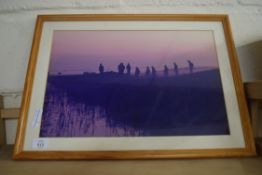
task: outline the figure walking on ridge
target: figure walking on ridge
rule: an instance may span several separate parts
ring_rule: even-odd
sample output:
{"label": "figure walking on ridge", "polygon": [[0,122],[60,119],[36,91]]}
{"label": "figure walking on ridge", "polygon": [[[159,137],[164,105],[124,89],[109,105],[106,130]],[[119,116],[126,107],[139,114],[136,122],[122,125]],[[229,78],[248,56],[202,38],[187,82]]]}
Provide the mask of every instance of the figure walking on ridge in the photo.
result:
{"label": "figure walking on ridge", "polygon": [[146,71],[146,76],[149,76],[150,74],[150,70],[149,66],[147,66]]}
{"label": "figure walking on ridge", "polygon": [[99,66],[99,70],[100,74],[103,74],[104,72],[104,67],[101,63]]}
{"label": "figure walking on ridge", "polygon": [[187,60],[187,61],[189,65],[189,71],[191,75],[193,72],[194,64],[189,60]]}
{"label": "figure walking on ridge", "polygon": [[164,76],[167,77],[168,77],[168,70],[169,72],[167,65],[165,65],[164,68]]}
{"label": "figure walking on ridge", "polygon": [[125,67],[123,63],[121,62],[118,66],[118,70],[119,74],[123,75],[124,73]]}
{"label": "figure walking on ridge", "polygon": [[154,66],[151,67],[152,71],[152,75],[155,79],[156,75],[156,70]]}
{"label": "figure walking on ridge", "polygon": [[128,64],[126,67],[128,76],[129,75],[131,74],[131,67],[129,63]]}
{"label": "figure walking on ridge", "polygon": [[135,77],[139,77],[140,73],[140,71],[138,67],[136,67],[135,70]]}
{"label": "figure walking on ridge", "polygon": [[179,74],[178,69],[178,65],[175,63],[173,63],[174,67],[174,74],[177,75]]}

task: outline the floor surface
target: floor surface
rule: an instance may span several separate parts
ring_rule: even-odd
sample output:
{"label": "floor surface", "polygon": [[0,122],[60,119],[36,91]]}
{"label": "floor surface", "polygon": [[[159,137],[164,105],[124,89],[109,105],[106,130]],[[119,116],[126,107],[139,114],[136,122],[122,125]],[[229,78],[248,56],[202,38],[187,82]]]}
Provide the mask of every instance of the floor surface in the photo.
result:
{"label": "floor surface", "polygon": [[60,175],[84,174],[97,175],[136,175],[141,174],[145,175],[147,174],[154,175],[158,174],[165,175],[173,174],[184,175],[255,175],[262,175],[262,157],[244,158],[226,158],[204,159],[186,159],[164,160],[144,160],[110,161],[15,161],[11,160],[12,150],[12,146],[5,146],[0,149],[0,175],[17,175],[15,174],[24,175],[53,175],[51,174]]}

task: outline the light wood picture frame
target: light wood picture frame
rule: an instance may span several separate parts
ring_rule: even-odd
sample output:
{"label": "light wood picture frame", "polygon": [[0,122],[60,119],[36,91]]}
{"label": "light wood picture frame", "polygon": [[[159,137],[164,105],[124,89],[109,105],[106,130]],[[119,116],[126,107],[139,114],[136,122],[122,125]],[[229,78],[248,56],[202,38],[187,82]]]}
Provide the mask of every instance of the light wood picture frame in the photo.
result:
{"label": "light wood picture frame", "polygon": [[68,15],[39,15],[37,19],[30,58],[26,77],[13,157],[15,159],[144,159],[177,158],[228,157],[237,156],[251,156],[256,155],[247,106],[236,53],[229,22],[228,15],[175,15],[171,14],[129,15],[104,14]]}

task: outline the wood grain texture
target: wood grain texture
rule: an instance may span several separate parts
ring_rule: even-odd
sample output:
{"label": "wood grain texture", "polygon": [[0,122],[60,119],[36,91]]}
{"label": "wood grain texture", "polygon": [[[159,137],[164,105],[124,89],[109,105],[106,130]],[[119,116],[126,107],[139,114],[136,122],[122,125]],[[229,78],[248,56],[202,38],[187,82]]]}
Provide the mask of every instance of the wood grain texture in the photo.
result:
{"label": "wood grain texture", "polygon": [[0,114],[2,119],[14,119],[18,118],[20,109],[18,108],[4,108],[0,110],[1,114]]}
{"label": "wood grain texture", "polygon": [[262,156],[262,137],[258,137],[260,138],[256,138],[255,141],[258,154],[258,155]]}
{"label": "wood grain texture", "polygon": [[175,14],[177,15],[171,14],[60,14],[56,15],[39,15],[38,17],[42,19],[44,21],[161,21],[192,21],[221,21],[221,19],[226,17],[226,15],[220,14],[215,15],[201,14],[197,14],[193,15],[189,14]]}
{"label": "wood grain texture", "polygon": [[[240,75],[239,66],[237,62],[236,53],[233,41],[230,27],[228,17],[227,15],[162,15],[114,15],[102,14],[104,15],[42,15],[38,16],[35,31],[32,48],[27,74],[21,108],[17,133],[16,142],[14,150],[13,159],[26,159],[145,159],[180,158],[193,158],[216,157],[248,156],[256,155],[254,142],[252,132],[250,125],[249,116],[245,99],[243,86]],[[245,143],[245,148],[229,149],[228,148],[222,149],[203,149],[181,150],[155,150],[147,151],[149,150],[139,151],[24,151],[23,149],[28,113],[32,90],[34,76],[38,51],[41,35],[43,23],[46,21],[109,21],[107,20],[114,21],[215,21],[222,22],[223,24],[226,40],[234,81],[240,111]]]}
{"label": "wood grain texture", "polygon": [[254,137],[256,138],[260,137],[260,144],[256,143],[258,149],[258,153],[262,154],[261,153],[261,144],[261,140],[262,132],[260,124],[261,124],[261,117],[259,113],[259,109],[262,108],[262,81],[251,81],[253,82],[248,82],[244,84],[247,97],[249,99],[250,113],[251,117],[251,121]]}
{"label": "wood grain texture", "polygon": [[21,161],[10,161],[12,149],[13,150],[12,146],[7,146],[0,149],[0,169],[2,175],[66,175],[77,174],[100,175],[140,175],[177,175],[218,175],[261,175],[262,169],[262,159],[257,157],[247,158],[220,158],[198,159],[193,159],[155,160],[127,160],[123,161],[119,160],[109,161],[111,160],[103,161],[65,161],[61,160],[55,161],[37,161],[33,160]]}
{"label": "wood grain texture", "polygon": [[255,138],[259,136],[259,131],[260,125],[259,127],[260,122],[259,117],[259,102],[256,100],[252,100],[250,103],[250,107],[251,121],[253,132],[253,134]]}
{"label": "wood grain texture", "polygon": [[52,160],[52,159],[57,160],[80,159],[98,160],[101,159],[109,160],[116,159],[162,159],[185,158],[198,158],[221,157],[235,157],[250,156],[254,156],[254,154],[244,149],[195,149],[193,150],[153,150],[147,151],[149,150],[137,151],[24,151],[18,155],[13,157],[14,160],[27,159],[43,160],[47,159]]}
{"label": "wood grain texture", "polygon": [[24,143],[25,133],[28,116],[28,113],[31,96],[33,83],[35,72],[36,63],[40,40],[41,38],[42,29],[43,23],[43,19],[39,16],[38,15],[35,29],[34,36],[32,46],[30,57],[29,61],[28,66],[24,88],[21,108],[18,120],[18,125],[17,129],[15,145],[13,155],[18,155],[22,152]]}
{"label": "wood grain texture", "polygon": [[262,100],[262,81],[254,81],[252,82],[248,82],[244,84],[245,86],[246,93],[248,98],[253,99]]}
{"label": "wood grain texture", "polygon": [[225,35],[228,52],[230,60],[231,68],[234,81],[235,88],[238,102],[240,113],[240,115],[242,126],[243,131],[247,150],[256,154],[256,151],[254,139],[250,122],[249,111],[248,113],[247,103],[244,91],[244,87],[242,82],[240,70],[240,67],[238,63],[237,54],[235,48],[234,41],[233,41],[231,29],[228,16],[225,16],[222,21]]}

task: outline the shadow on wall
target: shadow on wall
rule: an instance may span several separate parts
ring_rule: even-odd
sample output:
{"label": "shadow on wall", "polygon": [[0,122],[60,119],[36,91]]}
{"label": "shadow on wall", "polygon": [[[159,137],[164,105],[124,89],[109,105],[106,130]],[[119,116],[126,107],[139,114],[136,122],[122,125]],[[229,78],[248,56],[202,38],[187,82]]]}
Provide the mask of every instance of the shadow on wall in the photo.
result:
{"label": "shadow on wall", "polygon": [[239,61],[242,78],[243,82],[247,82],[257,80],[262,80],[262,40],[256,42],[241,46],[237,48],[238,57]]}

